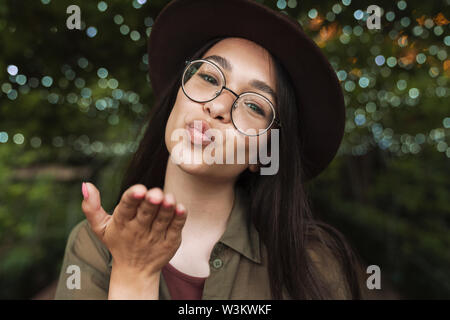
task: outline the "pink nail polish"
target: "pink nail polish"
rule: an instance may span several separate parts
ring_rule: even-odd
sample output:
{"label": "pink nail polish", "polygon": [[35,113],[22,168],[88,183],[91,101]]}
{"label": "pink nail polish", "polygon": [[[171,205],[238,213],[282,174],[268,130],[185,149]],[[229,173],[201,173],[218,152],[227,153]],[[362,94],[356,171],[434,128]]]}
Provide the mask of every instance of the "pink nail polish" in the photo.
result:
{"label": "pink nail polish", "polygon": [[133,197],[136,199],[140,199],[144,198],[145,194],[145,192],[139,191],[133,193]]}
{"label": "pink nail polish", "polygon": [[162,205],[165,209],[171,209],[173,205],[172,203],[168,203],[164,201],[163,200]]}
{"label": "pink nail polish", "polygon": [[89,198],[89,194],[87,186],[85,182],[83,182],[82,185],[82,194],[85,200],[87,200]]}
{"label": "pink nail polish", "polygon": [[183,215],[185,213],[185,209],[183,205],[181,205],[181,204],[177,206],[176,213],[178,215]]}
{"label": "pink nail polish", "polygon": [[147,198],[148,201],[154,205],[159,205],[161,203],[161,199],[158,199],[154,197],[155,196],[150,194]]}
{"label": "pink nail polish", "polygon": [[165,196],[163,202],[162,201],[162,206],[167,209],[170,209],[174,204],[174,200],[172,195],[169,194]]}

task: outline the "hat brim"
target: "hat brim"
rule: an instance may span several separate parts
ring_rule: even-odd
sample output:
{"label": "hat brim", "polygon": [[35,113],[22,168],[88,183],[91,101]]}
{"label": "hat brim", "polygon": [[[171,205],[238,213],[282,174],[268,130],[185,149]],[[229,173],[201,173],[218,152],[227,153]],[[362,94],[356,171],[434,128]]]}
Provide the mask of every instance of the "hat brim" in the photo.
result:
{"label": "hat brim", "polygon": [[303,138],[301,151],[306,180],[313,178],[326,168],[336,154],[343,137],[345,122],[345,108],[342,90],[334,70],[318,46],[306,35],[297,21],[287,15],[251,0],[176,0],[169,3],[159,14],[153,25],[148,44],[149,74],[154,94],[158,98],[171,82],[174,75],[184,68],[184,62],[209,40],[219,36],[245,38],[259,44],[279,59],[289,74],[295,91],[300,118],[298,124]]}

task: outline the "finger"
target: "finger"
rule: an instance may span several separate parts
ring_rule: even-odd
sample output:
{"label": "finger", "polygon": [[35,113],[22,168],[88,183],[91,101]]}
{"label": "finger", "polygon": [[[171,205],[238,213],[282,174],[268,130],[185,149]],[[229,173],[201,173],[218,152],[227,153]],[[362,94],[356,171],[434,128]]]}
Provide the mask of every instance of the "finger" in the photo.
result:
{"label": "finger", "polygon": [[169,226],[168,227],[166,235],[166,239],[169,241],[176,241],[181,235],[182,228],[184,227],[187,217],[187,213],[185,207],[181,204],[177,204],[175,211],[175,214]]}
{"label": "finger", "polygon": [[165,238],[165,235],[167,228],[171,221],[174,213],[175,205],[175,197],[169,193],[164,196],[164,199],[160,206],[159,212],[158,213],[153,221],[152,225],[151,230],[160,237]]}
{"label": "finger", "polygon": [[147,189],[144,185],[140,184],[132,186],[126,190],[123,194],[119,203],[116,207],[114,211],[114,215],[116,216],[119,221],[123,222],[128,221],[134,218],[137,212],[137,209],[141,203],[145,196]]}
{"label": "finger", "polygon": [[157,188],[151,188],[146,194],[144,199],[139,206],[137,210],[136,219],[140,225],[144,226],[148,230],[150,231],[150,227],[154,219],[158,212],[160,205],[164,198],[164,195],[161,189]]}
{"label": "finger", "polygon": [[83,201],[82,202],[82,209],[87,219],[92,230],[101,238],[102,232],[106,226],[107,222],[111,217],[111,216],[107,214],[101,205],[101,200],[100,193],[94,185],[90,183],[83,183],[82,186]]}

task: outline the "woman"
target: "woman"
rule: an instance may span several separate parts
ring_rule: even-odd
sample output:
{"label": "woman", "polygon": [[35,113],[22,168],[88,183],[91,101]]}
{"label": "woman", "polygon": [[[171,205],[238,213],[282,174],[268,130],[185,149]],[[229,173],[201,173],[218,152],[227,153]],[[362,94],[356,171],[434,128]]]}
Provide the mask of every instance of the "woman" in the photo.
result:
{"label": "woman", "polygon": [[[171,299],[361,299],[358,261],[343,237],[334,228],[313,219],[303,184],[322,171],[333,158],[342,138],[344,121],[344,108],[341,89],[332,69],[320,51],[291,18],[250,0],[176,0],[166,6],[155,21],[149,41],[149,59],[150,77],[157,103],[153,107],[148,126],[123,181],[120,199],[112,215],[108,215],[101,207],[100,193],[93,184],[84,183],[82,208],[87,219],[75,227],[69,238],[56,298],[65,299]],[[189,162],[175,151],[193,149],[193,153],[203,155],[210,145],[229,154],[245,153],[245,163]],[[252,162],[256,155],[250,148],[250,139],[256,137],[258,147],[269,143],[272,161],[279,161],[276,172],[260,174],[268,163]],[[68,289],[70,280],[65,272],[69,265],[79,266],[81,278],[75,289]],[[177,130],[184,130],[189,142],[180,144],[172,138]],[[238,144],[225,144],[230,138]]]}

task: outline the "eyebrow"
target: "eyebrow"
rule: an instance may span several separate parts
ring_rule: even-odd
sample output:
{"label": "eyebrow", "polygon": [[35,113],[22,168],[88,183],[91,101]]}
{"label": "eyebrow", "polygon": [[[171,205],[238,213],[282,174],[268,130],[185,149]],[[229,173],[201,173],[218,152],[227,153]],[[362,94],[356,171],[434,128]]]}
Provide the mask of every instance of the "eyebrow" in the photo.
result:
{"label": "eyebrow", "polygon": [[[249,83],[252,87],[256,89],[264,92],[270,95],[271,95],[275,102],[276,104],[277,100],[277,95],[273,89],[266,83],[263,81],[255,79],[253,79],[249,81]],[[232,71],[232,66],[227,59],[221,56],[216,55],[212,55],[205,58],[203,59],[208,60],[212,60],[219,64],[222,68],[230,72]]]}

